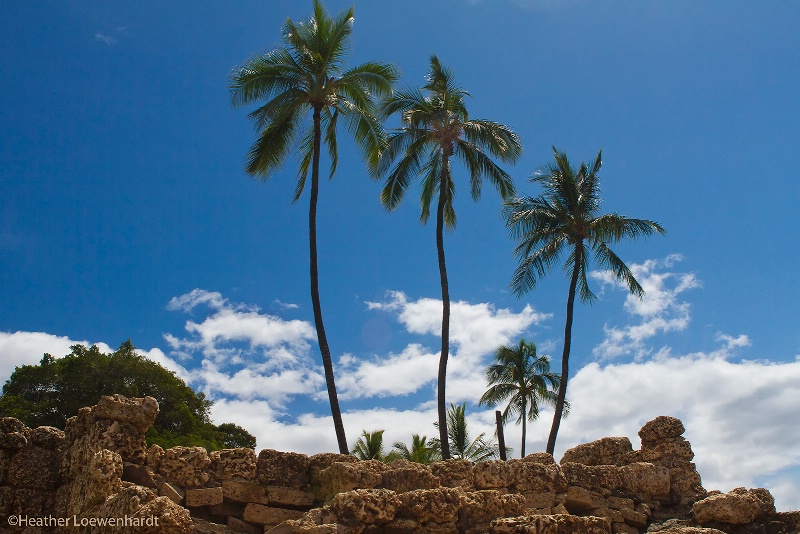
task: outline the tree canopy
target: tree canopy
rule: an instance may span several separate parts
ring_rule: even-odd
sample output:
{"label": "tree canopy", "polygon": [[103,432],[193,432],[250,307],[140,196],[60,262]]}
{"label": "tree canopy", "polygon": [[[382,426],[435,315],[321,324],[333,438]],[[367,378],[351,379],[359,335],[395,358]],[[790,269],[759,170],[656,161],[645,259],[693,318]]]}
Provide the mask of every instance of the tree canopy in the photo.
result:
{"label": "tree canopy", "polygon": [[160,410],[154,424],[146,434],[148,444],[158,444],[166,448],[176,445],[202,446],[212,450],[241,447],[256,448],[255,437],[238,425],[227,423],[217,426],[211,423],[209,414],[212,403],[203,393],[196,393],[171,371],[137,353],[131,341],[127,339],[113,354],[102,353],[97,346],[72,345],[72,353],[61,358],[45,354],[38,365],[25,365],[18,367],[4,385],[0,403],[0,414],[17,418],[30,427],[51,426],[63,429],[68,418],[77,414],[79,408],[96,404],[101,396],[119,393],[128,397],[152,396],[158,401]]}

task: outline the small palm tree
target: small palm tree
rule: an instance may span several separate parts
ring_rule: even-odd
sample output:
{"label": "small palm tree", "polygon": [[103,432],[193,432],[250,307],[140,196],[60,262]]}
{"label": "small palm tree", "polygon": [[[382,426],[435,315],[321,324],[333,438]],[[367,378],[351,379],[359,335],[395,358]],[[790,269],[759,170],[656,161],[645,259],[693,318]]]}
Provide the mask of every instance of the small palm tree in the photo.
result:
{"label": "small palm tree", "polygon": [[451,167],[453,158],[461,161],[467,169],[471,194],[474,200],[479,200],[483,178],[487,178],[504,200],[514,194],[513,183],[509,175],[495,164],[486,152],[505,162],[515,162],[521,154],[522,146],[518,136],[507,126],[487,120],[470,119],[465,102],[469,94],[455,83],[453,73],[441,64],[437,56],[432,56],[426,84],[421,91],[416,89],[397,91],[384,102],[382,109],[384,117],[397,113],[401,115],[402,127],[391,135],[375,170],[376,176],[388,175],[380,199],[385,209],[392,210],[398,206],[413,179],[422,176],[421,209],[421,222],[427,222],[434,197],[438,196],[436,212],[436,238],[443,307],[442,318],[442,338],[437,391],[440,439],[443,460],[451,457],[448,448],[445,393],[446,372],[449,349],[450,300],[443,241],[444,226],[451,230],[455,227],[456,219],[453,204],[456,189]]}
{"label": "small palm tree", "polygon": [[384,460],[384,453],[383,438],[384,430],[377,430],[373,432],[368,432],[364,430],[361,437],[357,441],[353,450],[350,453],[360,460]]}
{"label": "small palm tree", "polygon": [[[246,172],[265,180],[277,171],[295,146],[301,160],[294,202],[302,195],[310,167],[311,181],[309,217],[310,273],[312,305],[318,340],[339,449],[342,454],[349,453],[337,396],[329,347],[324,327],[320,301],[316,235],[316,220],[321,144],[326,143],[331,160],[331,178],[338,163],[337,140],[337,124],[343,120],[371,168],[376,167],[384,137],[376,112],[373,96],[388,96],[397,77],[396,67],[387,64],[371,62],[349,69],[343,67],[353,23],[353,8],[331,18],[319,0],[314,0],[312,17],[305,23],[284,22],[283,38],[287,46],[256,57],[243,67],[235,70],[230,79],[231,100],[235,107],[263,100],[267,101],[249,115],[259,133],[247,156]],[[304,119],[309,111],[312,121],[304,127]]]}
{"label": "small palm tree", "polygon": [[493,407],[502,402],[509,401],[501,416],[504,425],[512,415],[517,415],[516,424],[522,423],[521,457],[525,457],[526,431],[526,422],[538,419],[540,402],[555,406],[557,401],[557,391],[561,381],[560,375],[550,372],[550,360],[545,356],[537,356],[535,344],[521,339],[517,346],[502,346],[495,352],[495,362],[486,369],[485,376],[490,386],[480,399],[479,404]]}
{"label": "small palm tree", "polygon": [[393,449],[386,457],[386,461],[391,461],[397,459],[403,459],[414,462],[424,464],[429,464],[436,460],[440,459],[439,450],[435,444],[425,436],[414,434],[412,437],[412,443],[410,449],[405,443],[398,441],[393,444]]}
{"label": "small palm tree", "polygon": [[[453,457],[476,462],[500,457],[498,444],[486,441],[484,432],[477,436],[474,440],[470,439],[465,412],[466,404],[456,405],[451,403],[447,414],[449,447]],[[432,439],[432,445],[440,446],[438,439]],[[433,426],[439,426],[437,421]],[[507,453],[512,449],[507,448]]]}
{"label": "small palm tree", "polygon": [[566,154],[553,147],[556,164],[549,164],[533,175],[531,181],[542,185],[545,191],[536,198],[528,197],[517,198],[506,203],[504,210],[507,225],[518,242],[514,252],[520,261],[510,284],[517,297],[534,289],[538,281],[548,273],[563,253],[569,254],[563,269],[570,274],[560,385],[546,452],[552,454],[566,401],[574,301],[577,292],[581,301],[591,303],[596,297],[588,286],[587,271],[591,254],[599,267],[610,270],[616,278],[626,283],[632,294],[643,297],[644,291],[624,262],[608,246],[624,238],[636,238],[657,233],[665,234],[665,230],[659,223],[648,220],[628,218],[615,213],[599,214],[602,200],[598,173],[601,166],[601,150],[591,165],[584,163],[576,170],[571,167]]}

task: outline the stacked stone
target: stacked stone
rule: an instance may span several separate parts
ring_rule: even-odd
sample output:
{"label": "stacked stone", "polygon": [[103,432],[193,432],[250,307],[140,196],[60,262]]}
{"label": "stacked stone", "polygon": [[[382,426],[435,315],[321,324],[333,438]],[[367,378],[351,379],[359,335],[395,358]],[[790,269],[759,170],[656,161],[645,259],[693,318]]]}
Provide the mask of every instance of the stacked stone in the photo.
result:
{"label": "stacked stone", "polygon": [[561,468],[567,480],[568,489],[564,505],[568,512],[575,515],[603,517],[610,520],[612,529],[614,533],[638,534],[646,528],[651,519],[653,511],[669,500],[670,488],[670,471],[665,467],[642,461],[641,452],[633,450],[630,442],[626,436],[602,439],[575,447],[565,452],[561,462]]}
{"label": "stacked stone", "polygon": [[687,518],[691,516],[691,505],[704,497],[708,494],[702,486],[701,479],[692,460],[694,456],[690,443],[682,435],[686,429],[679,419],[667,416],[659,416],[645,424],[639,432],[641,443],[640,460],[668,469],[670,477],[670,500],[657,517],[668,517]]}
{"label": "stacked stone", "polygon": [[145,465],[148,454],[144,434],[158,415],[158,402],[152,398],[129,399],[119,395],[102,397],[96,406],[80,409],[78,414],[67,421],[60,473],[63,483],[57,491],[53,516],[72,519],[69,525],[56,530],[63,533],[92,532],[101,533],[109,530],[107,526],[80,526],[76,521],[95,518],[126,518],[142,522],[133,531],[140,533],[188,534],[193,531],[189,512],[166,497],[158,496],[155,491],[158,474]]}
{"label": "stacked stone", "polygon": [[[63,431],[50,427],[27,428],[18,419],[3,416],[0,420],[0,525],[8,525],[8,517],[12,515],[34,517],[43,517],[52,513],[56,492],[60,482],[59,469],[59,454],[65,440]],[[11,532],[23,530],[10,527]]]}

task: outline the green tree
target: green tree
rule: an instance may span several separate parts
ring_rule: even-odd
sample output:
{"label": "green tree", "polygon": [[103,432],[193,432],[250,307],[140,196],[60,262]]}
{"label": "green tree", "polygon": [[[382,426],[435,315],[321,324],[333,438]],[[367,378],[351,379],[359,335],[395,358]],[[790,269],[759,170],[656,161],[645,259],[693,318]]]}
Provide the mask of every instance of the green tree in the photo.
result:
{"label": "green tree", "polygon": [[95,405],[103,395],[121,394],[128,397],[152,396],[159,402],[159,414],[146,435],[149,444],[158,444],[166,448],[176,445],[201,446],[212,449],[244,447],[255,448],[256,439],[240,426],[229,423],[216,426],[211,423],[209,413],[212,403],[201,393],[196,393],[171,371],[137,353],[132,343],[128,339],[118,350],[110,354],[102,353],[97,346],[73,345],[71,354],[57,359],[48,354],[44,355],[39,365],[25,365],[18,367],[4,385],[0,403],[0,413],[19,419],[29,427],[52,426],[63,429],[68,418],[75,415],[81,407]]}
{"label": "green tree", "polygon": [[398,441],[393,444],[393,449],[386,458],[387,462],[396,459],[403,459],[414,462],[424,464],[429,464],[440,459],[438,444],[434,440],[430,440],[425,436],[414,434],[412,437],[412,443],[410,448],[405,443]]}
{"label": "green tree", "polygon": [[364,429],[361,436],[357,441],[354,448],[350,453],[360,460],[384,460],[385,457],[384,452],[383,438],[384,430],[377,430],[373,432],[368,432]]}
{"label": "green tree", "polygon": [[543,402],[555,406],[557,399],[557,392],[561,380],[560,375],[550,372],[550,360],[545,356],[537,356],[536,345],[521,338],[517,346],[502,346],[495,352],[495,362],[486,369],[485,376],[490,387],[481,397],[479,404],[493,407],[503,402],[509,401],[501,416],[504,425],[512,415],[517,415],[516,424],[522,423],[521,457],[525,457],[526,431],[526,423],[539,417],[539,403]]}
{"label": "green tree", "polygon": [[[449,448],[453,457],[476,462],[499,457],[499,448],[497,444],[486,441],[484,432],[474,439],[470,437],[465,413],[466,403],[455,405],[451,403],[447,412],[448,434]],[[432,444],[440,446],[439,439],[431,439]],[[433,426],[439,427],[438,421]]]}
{"label": "green tree", "polygon": [[436,239],[443,307],[440,362],[438,372],[438,413],[442,458],[450,458],[448,447],[445,397],[447,364],[449,349],[450,300],[443,237],[444,226],[451,230],[456,226],[456,216],[453,206],[456,188],[451,168],[453,157],[462,162],[468,170],[470,191],[474,201],[480,198],[483,177],[488,179],[504,200],[514,194],[513,182],[509,175],[495,164],[487,153],[505,162],[515,162],[523,151],[518,136],[508,127],[495,122],[469,118],[465,100],[470,95],[455,83],[453,73],[441,64],[437,56],[432,56],[426,85],[420,90],[413,89],[397,91],[383,103],[382,110],[384,117],[397,113],[401,116],[402,127],[390,135],[375,171],[377,176],[387,175],[380,199],[383,206],[389,210],[395,209],[401,201],[412,180],[418,176],[422,176],[421,199],[421,222],[427,222],[434,197],[438,195],[436,214]]}
{"label": "green tree", "polygon": [[645,293],[631,271],[608,246],[624,238],[636,238],[657,232],[664,234],[665,230],[659,223],[648,220],[627,218],[616,213],[599,214],[602,200],[598,173],[601,166],[601,150],[591,165],[584,163],[576,170],[571,167],[566,155],[553,147],[555,163],[547,165],[532,176],[531,181],[539,183],[545,191],[536,198],[528,197],[516,198],[506,203],[504,210],[507,224],[517,242],[515,253],[520,261],[510,284],[517,297],[534,289],[538,281],[548,273],[565,251],[568,255],[563,269],[570,274],[560,383],[553,421],[547,444],[547,452],[552,454],[565,405],[568,376],[574,301],[577,292],[581,301],[591,303],[596,297],[588,286],[587,271],[591,255],[600,268],[607,269],[618,279],[627,284],[632,294],[642,297]]}
{"label": "green tree", "polygon": [[[343,120],[371,167],[376,167],[384,132],[376,118],[373,96],[389,95],[397,76],[397,69],[389,64],[369,62],[350,69],[343,68],[353,24],[353,7],[332,18],[319,0],[314,0],[312,17],[305,22],[297,24],[288,18],[283,29],[283,39],[286,46],[256,57],[233,73],[230,80],[231,99],[235,107],[263,100],[267,101],[250,114],[259,133],[248,154],[246,172],[264,180],[276,172],[296,145],[300,158],[300,167],[294,201],[302,194],[308,172],[311,167],[311,184],[309,218],[310,272],[312,306],[319,345],[339,449],[343,455],[349,452],[337,396],[329,347],[324,327],[319,294],[316,223],[320,158],[323,135],[331,160],[330,178],[334,173],[338,162],[337,141],[337,123]],[[311,127],[304,127],[306,115],[311,112]]]}

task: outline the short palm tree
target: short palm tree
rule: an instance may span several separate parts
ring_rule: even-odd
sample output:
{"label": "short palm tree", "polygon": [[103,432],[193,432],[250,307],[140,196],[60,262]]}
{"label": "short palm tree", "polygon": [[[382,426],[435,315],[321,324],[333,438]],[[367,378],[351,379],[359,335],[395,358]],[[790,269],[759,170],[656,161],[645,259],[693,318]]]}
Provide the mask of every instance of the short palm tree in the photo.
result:
{"label": "short palm tree", "polygon": [[354,448],[350,453],[360,460],[383,460],[385,456],[384,454],[383,439],[384,430],[377,430],[373,432],[368,432],[364,430],[361,437],[357,441]]}
{"label": "short palm tree", "polygon": [[628,285],[630,292],[642,298],[644,291],[624,262],[608,246],[624,238],[636,238],[666,231],[659,223],[648,220],[627,218],[616,213],[599,214],[602,200],[598,173],[601,167],[601,150],[591,165],[582,162],[577,170],[572,168],[565,153],[553,148],[556,164],[549,164],[533,175],[531,181],[542,185],[545,191],[536,198],[524,197],[507,202],[504,210],[507,226],[518,243],[514,251],[520,261],[511,282],[511,287],[518,296],[534,289],[538,281],[548,273],[564,252],[568,254],[564,268],[570,275],[560,383],[553,421],[547,445],[547,452],[552,454],[565,405],[568,376],[574,301],[577,290],[581,301],[591,303],[596,297],[588,286],[587,271],[591,255],[600,268],[609,269],[614,276]]}
{"label": "short palm tree", "polygon": [[468,93],[455,84],[453,73],[439,62],[437,57],[433,55],[426,84],[421,91],[416,89],[396,91],[384,103],[382,109],[384,117],[397,113],[401,115],[402,127],[390,135],[387,144],[375,169],[377,176],[387,175],[380,199],[385,209],[392,210],[398,206],[413,179],[422,176],[421,209],[421,222],[427,222],[434,197],[438,196],[436,212],[436,239],[443,306],[440,362],[438,372],[438,412],[442,458],[449,459],[446,418],[445,388],[449,341],[450,301],[443,240],[444,226],[451,230],[455,227],[456,219],[453,203],[456,189],[451,167],[453,158],[462,162],[468,171],[470,191],[474,201],[480,197],[482,181],[485,177],[498,191],[504,200],[515,194],[511,177],[493,162],[489,155],[506,162],[515,162],[523,151],[518,136],[507,126],[487,120],[470,119],[465,102]]}
{"label": "short palm tree", "polygon": [[404,459],[413,462],[425,464],[429,464],[436,460],[440,459],[438,447],[434,445],[433,440],[428,440],[427,436],[422,436],[415,434],[412,437],[412,443],[410,448],[404,443],[399,441],[394,443],[393,449],[386,457],[387,462],[396,459]]}
{"label": "short palm tree", "polygon": [[[450,452],[454,458],[464,459],[475,462],[491,459],[499,457],[499,445],[487,441],[483,432],[474,439],[470,439],[465,412],[467,404],[455,405],[451,403],[448,410],[447,417],[448,427],[447,427]],[[439,445],[439,439],[432,439],[432,444]],[[439,426],[437,421],[434,426]],[[509,447],[506,452],[510,452]]]}
{"label": "short palm tree", "polygon": [[[267,179],[281,167],[288,154],[296,147],[300,160],[300,166],[294,201],[302,194],[310,167],[311,183],[309,218],[310,271],[313,313],[338,444],[341,453],[347,454],[348,449],[336,391],[331,357],[323,322],[319,293],[316,235],[316,219],[321,145],[324,139],[331,159],[331,178],[337,166],[337,124],[343,120],[372,169],[376,166],[383,140],[383,132],[375,113],[374,97],[388,95],[397,77],[396,67],[381,63],[367,63],[345,70],[344,63],[353,23],[353,8],[331,18],[319,0],[314,0],[312,17],[302,24],[287,20],[283,29],[283,39],[287,46],[256,57],[230,75],[231,102],[236,106],[267,100],[250,114],[259,136],[248,153],[246,171],[256,177]],[[310,111],[311,123],[303,122]]]}
{"label": "short palm tree", "polygon": [[516,424],[522,423],[521,457],[525,457],[526,423],[539,417],[539,406],[541,402],[556,406],[557,394],[561,379],[560,375],[550,372],[550,360],[545,356],[537,356],[536,345],[521,339],[517,346],[502,346],[495,352],[495,363],[487,368],[485,374],[489,387],[480,399],[479,404],[493,407],[503,402],[509,401],[501,416],[504,425],[512,415],[517,415]]}

